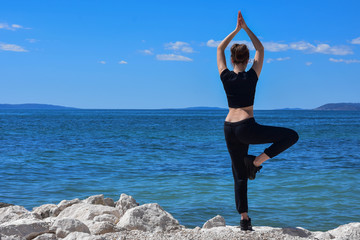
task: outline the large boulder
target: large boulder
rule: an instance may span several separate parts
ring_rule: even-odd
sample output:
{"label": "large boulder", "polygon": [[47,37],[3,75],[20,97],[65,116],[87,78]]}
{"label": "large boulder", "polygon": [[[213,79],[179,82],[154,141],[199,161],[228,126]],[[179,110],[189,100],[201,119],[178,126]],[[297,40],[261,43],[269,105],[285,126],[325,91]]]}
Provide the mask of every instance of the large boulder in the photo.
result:
{"label": "large boulder", "polygon": [[50,212],[58,206],[54,204],[44,204],[46,205],[42,205],[38,207],[34,207],[32,212],[39,215],[42,219],[50,217]]}
{"label": "large boulder", "polygon": [[204,223],[203,227],[201,228],[210,229],[208,228],[218,227],[222,227],[226,226],[225,220],[222,216],[218,215]]}
{"label": "large boulder", "polygon": [[57,237],[60,238],[65,238],[69,233],[74,232],[79,232],[90,233],[90,231],[89,229],[84,223],[77,219],[67,218],[60,218],[62,219],[57,219],[53,224],[50,229],[51,231],[55,232]]}
{"label": "large boulder", "polygon": [[99,235],[107,233],[117,232],[121,230],[114,224],[110,222],[102,222],[90,221],[86,221],[85,223],[89,228],[91,234],[94,235]]}
{"label": "large boulder", "polygon": [[77,219],[81,221],[93,220],[96,216],[99,216],[105,214],[109,214],[115,216],[118,220],[120,217],[120,213],[118,209],[112,207],[100,205],[96,205],[85,203],[78,203],[66,208],[58,215],[57,219],[64,218],[72,218]]}
{"label": "large boulder", "polygon": [[4,223],[8,223],[19,219],[39,219],[39,215],[32,213],[26,209],[22,206],[14,205],[10,206],[8,206],[6,207],[0,208],[0,224]]}
{"label": "large boulder", "polygon": [[109,222],[115,224],[118,222],[119,218],[114,215],[110,214],[102,214],[104,215],[95,216],[93,220],[97,222]]}
{"label": "large boulder", "polygon": [[115,207],[115,204],[113,199],[111,198],[104,198],[104,195],[102,194],[98,195],[95,195],[91,196],[86,199],[85,198],[82,202],[90,204],[95,204],[108,206],[113,207]]}
{"label": "large boulder", "polygon": [[155,232],[160,231],[166,231],[179,229],[183,227],[179,223],[171,214],[162,209],[160,205],[156,203],[145,204],[137,207],[132,208],[126,211],[124,215],[120,219],[117,225],[118,227],[127,229],[128,230],[132,230],[153,231]]}
{"label": "large boulder", "polygon": [[104,195],[102,194],[98,195],[95,195],[91,196],[86,199],[82,200],[83,204],[84,203],[92,204],[105,205],[104,202]]}
{"label": "large boulder", "polygon": [[77,198],[76,199],[70,200],[62,200],[57,206],[57,207],[50,210],[50,216],[51,216],[55,217],[59,215],[61,211],[62,211],[68,207],[69,207],[73,205],[81,202],[81,200]]}
{"label": "large boulder", "polygon": [[139,202],[138,204],[135,199],[131,196],[124,193],[122,193],[119,199],[116,203],[115,207],[120,210],[120,215],[123,216],[127,210],[128,210],[135,207],[139,206]]}
{"label": "large boulder", "polygon": [[112,207],[115,207],[115,203],[113,199],[111,198],[104,198],[104,205]]}
{"label": "large boulder", "polygon": [[354,222],[352,223],[347,223],[349,224],[342,225],[332,230],[328,231],[328,233],[329,233],[337,239],[342,240],[348,239],[352,239],[356,240],[360,239],[360,222]]}
{"label": "large boulder", "polygon": [[50,224],[46,222],[35,219],[20,219],[8,223],[4,223],[0,225],[0,233],[7,236],[11,236],[14,235],[26,238],[27,239],[31,239],[39,235],[46,233],[48,233],[50,228]]}

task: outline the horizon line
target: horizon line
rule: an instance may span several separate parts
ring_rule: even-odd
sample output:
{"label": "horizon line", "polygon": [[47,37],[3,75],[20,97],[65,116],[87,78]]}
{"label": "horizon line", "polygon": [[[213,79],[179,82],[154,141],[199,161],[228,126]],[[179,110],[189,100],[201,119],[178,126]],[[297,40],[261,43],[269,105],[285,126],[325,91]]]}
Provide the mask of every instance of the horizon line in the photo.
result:
{"label": "horizon line", "polygon": [[[52,104],[34,103],[22,103],[18,104],[0,103],[0,106],[9,105],[7,106],[11,106],[32,105],[41,106],[44,108],[24,108],[27,109],[41,109],[54,110],[58,108],[57,110],[73,109],[76,110],[227,110],[230,108],[224,107],[216,107],[204,106],[182,107],[175,107],[153,108],[87,108],[71,107],[59,105]],[[327,103],[322,105],[318,107],[312,108],[289,107],[280,108],[264,109],[253,109],[256,110],[313,110],[322,106],[330,104],[360,104],[360,103],[343,102],[341,103]],[[13,108],[9,107],[11,108],[0,108],[3,109],[15,109],[17,108]],[[53,107],[54,109],[50,109],[45,107]]]}

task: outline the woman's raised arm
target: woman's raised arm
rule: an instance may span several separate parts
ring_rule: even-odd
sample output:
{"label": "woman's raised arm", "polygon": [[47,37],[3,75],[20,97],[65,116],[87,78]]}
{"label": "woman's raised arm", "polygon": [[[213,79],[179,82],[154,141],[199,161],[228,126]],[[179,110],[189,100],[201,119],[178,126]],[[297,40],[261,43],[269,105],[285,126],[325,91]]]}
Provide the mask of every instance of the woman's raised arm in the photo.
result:
{"label": "woman's raised arm", "polygon": [[226,63],[225,54],[224,52],[226,48],[231,41],[235,36],[241,29],[240,20],[241,20],[240,15],[241,17],[241,13],[239,10],[238,14],[237,23],[236,29],[232,32],[218,45],[217,50],[217,63],[219,74],[221,74],[221,72],[227,68]]}
{"label": "woman's raised arm", "polygon": [[264,48],[260,41],[259,40],[254,34],[247,26],[240,12],[240,24],[241,26],[246,32],[250,38],[256,50],[254,61],[252,67],[255,71],[256,72],[258,77],[259,77],[262,69],[264,57]]}

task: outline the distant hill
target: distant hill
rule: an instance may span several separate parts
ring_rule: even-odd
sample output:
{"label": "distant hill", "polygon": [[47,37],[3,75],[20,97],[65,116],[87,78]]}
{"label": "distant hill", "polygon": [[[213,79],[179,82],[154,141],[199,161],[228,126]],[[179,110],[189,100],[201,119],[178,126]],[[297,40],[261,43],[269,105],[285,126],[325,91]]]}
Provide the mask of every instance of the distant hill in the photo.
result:
{"label": "distant hill", "polygon": [[65,109],[76,109],[78,108],[67,107],[55,105],[45,104],[39,104],[30,103],[26,104],[0,104],[0,109],[58,109],[56,110]]}
{"label": "distant hill", "polygon": [[349,111],[360,111],[360,103],[328,103],[330,104],[326,104],[314,109],[315,110],[332,110]]}

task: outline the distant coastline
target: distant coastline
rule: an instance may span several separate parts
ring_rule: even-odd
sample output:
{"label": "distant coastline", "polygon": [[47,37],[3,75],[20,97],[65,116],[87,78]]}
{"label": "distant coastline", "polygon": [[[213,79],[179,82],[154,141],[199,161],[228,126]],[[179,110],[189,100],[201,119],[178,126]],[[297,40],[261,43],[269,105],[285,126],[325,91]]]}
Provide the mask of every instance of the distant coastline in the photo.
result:
{"label": "distant coastline", "polygon": [[315,110],[322,110],[343,111],[360,111],[360,103],[328,103],[330,104],[326,104],[314,109]]}
{"label": "distant coastline", "polygon": [[[360,111],[360,103],[329,103],[313,109],[293,108],[289,108],[271,109],[274,110],[309,110],[342,111]],[[69,110],[76,110],[76,109],[80,110],[81,108],[68,107],[56,105],[46,104],[28,103],[23,104],[0,104],[0,109],[33,109],[38,110],[42,109],[47,110],[62,110],[60,109]],[[196,107],[174,108],[152,109],[147,110],[227,110],[227,108],[213,107],[200,106]],[[129,110],[143,110],[141,109],[126,109]]]}
{"label": "distant coastline", "polygon": [[48,109],[48,110],[52,109],[56,110],[65,109],[77,109],[77,108],[61,106],[57,105],[46,104],[28,103],[24,103],[26,104],[0,104],[0,109]]}

